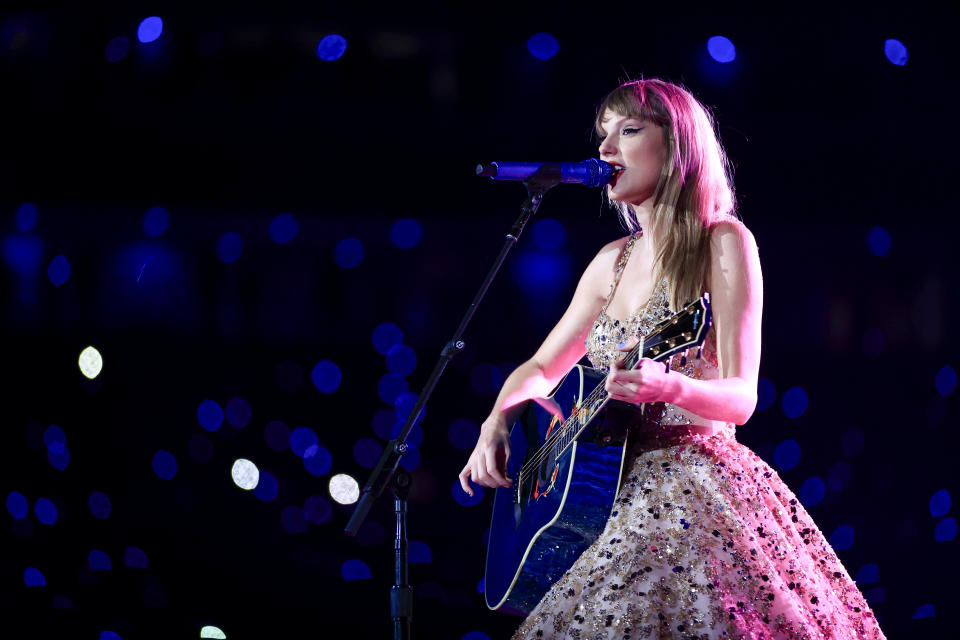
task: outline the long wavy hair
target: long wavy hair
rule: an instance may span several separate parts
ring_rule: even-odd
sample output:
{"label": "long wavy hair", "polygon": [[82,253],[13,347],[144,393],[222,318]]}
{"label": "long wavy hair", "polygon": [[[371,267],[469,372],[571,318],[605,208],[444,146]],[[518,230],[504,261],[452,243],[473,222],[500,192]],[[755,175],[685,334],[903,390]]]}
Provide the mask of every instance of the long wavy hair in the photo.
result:
{"label": "long wavy hair", "polygon": [[[652,232],[657,252],[655,263],[656,282],[665,277],[669,284],[669,299],[673,310],[700,296],[705,287],[710,256],[710,230],[718,221],[734,218],[735,200],[730,169],[726,156],[715,132],[713,120],[706,108],[683,87],[658,79],[629,81],[610,92],[598,106],[595,123],[597,134],[603,136],[603,116],[608,110],[619,115],[649,120],[662,127],[666,149],[666,160],[662,168],[654,196],[654,210],[651,218]],[[633,233],[641,229],[631,205],[622,202],[614,202],[624,226]]]}

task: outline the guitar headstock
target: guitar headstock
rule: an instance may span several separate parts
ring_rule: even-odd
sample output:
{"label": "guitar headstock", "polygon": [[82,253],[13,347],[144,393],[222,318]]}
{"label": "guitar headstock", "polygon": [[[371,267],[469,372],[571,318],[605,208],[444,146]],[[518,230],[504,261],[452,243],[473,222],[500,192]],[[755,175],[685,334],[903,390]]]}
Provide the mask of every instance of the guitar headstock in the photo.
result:
{"label": "guitar headstock", "polygon": [[712,314],[709,297],[709,293],[705,293],[700,298],[688,304],[674,315],[660,323],[648,334],[642,340],[625,358],[624,368],[634,368],[642,357],[658,361],[664,360],[675,354],[688,349],[701,346],[712,323]]}

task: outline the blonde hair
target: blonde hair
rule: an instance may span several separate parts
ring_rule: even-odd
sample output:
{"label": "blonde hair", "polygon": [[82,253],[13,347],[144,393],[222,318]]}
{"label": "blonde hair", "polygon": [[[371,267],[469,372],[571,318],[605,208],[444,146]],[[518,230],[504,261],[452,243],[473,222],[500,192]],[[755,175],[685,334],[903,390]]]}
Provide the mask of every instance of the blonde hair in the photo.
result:
{"label": "blonde hair", "polygon": [[[603,136],[602,120],[608,110],[619,115],[649,120],[662,127],[666,149],[666,158],[655,190],[652,234],[657,251],[655,266],[656,282],[665,277],[669,284],[669,300],[674,310],[700,296],[705,287],[710,255],[710,229],[721,220],[734,219],[735,203],[733,187],[726,156],[715,133],[713,120],[705,107],[683,87],[658,79],[629,81],[609,93],[598,106],[595,125],[598,135]],[[631,207],[623,202],[615,204],[624,225],[633,233],[641,227]]]}

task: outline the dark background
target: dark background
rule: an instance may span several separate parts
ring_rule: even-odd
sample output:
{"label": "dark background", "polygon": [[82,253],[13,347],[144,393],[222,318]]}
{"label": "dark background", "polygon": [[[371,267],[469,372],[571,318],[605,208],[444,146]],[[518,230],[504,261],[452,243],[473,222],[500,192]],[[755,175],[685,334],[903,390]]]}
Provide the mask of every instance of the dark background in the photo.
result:
{"label": "dark background", "polygon": [[[803,453],[797,466],[778,470],[796,492],[809,477],[838,478],[810,511],[828,538],[841,524],[853,526],[856,541],[838,554],[853,576],[866,564],[877,564],[880,579],[861,585],[890,638],[933,637],[947,630],[958,564],[955,540],[936,542],[929,500],[940,489],[955,493],[956,394],[937,392],[935,375],[958,362],[951,321],[957,315],[955,91],[957,9],[950,3],[914,2],[886,10],[875,6],[659,9],[637,3],[563,11],[515,6],[509,15],[354,3],[289,10],[137,3],[113,8],[5,8],[0,14],[0,77],[3,111],[0,206],[5,261],[0,276],[4,346],[2,491],[52,499],[60,510],[55,525],[8,517],[2,576],[9,607],[4,624],[29,635],[95,638],[105,629],[126,637],[198,637],[202,624],[217,624],[229,638],[328,635],[341,626],[363,638],[390,634],[386,589],[392,581],[391,504],[380,504],[360,541],[341,534],[351,510],[337,505],[331,521],[294,534],[282,527],[282,509],[327,494],[328,475],[311,476],[293,453],[268,448],[263,429],[271,419],[314,429],[333,457],[332,473],[368,476],[351,452],[357,439],[375,437],[370,420],[388,406],[376,386],[388,367],[370,340],[380,323],[395,322],[419,359],[407,383],[420,390],[516,216],[524,189],[474,178],[475,162],[499,159],[574,160],[596,156],[591,123],[596,102],[626,77],[660,77],[684,84],[712,109],[735,172],[741,216],[758,239],[765,280],[762,375],[777,394],[737,435],[774,464],[779,443],[795,439]],[[414,566],[416,636],[460,639],[471,630],[506,638],[520,620],[486,610],[479,590],[490,501],[461,507],[450,490],[469,453],[450,444],[447,427],[460,417],[481,423],[496,393],[489,383],[529,356],[564,310],[580,272],[600,246],[624,233],[597,191],[563,185],[546,196],[538,218],[561,222],[567,241],[557,249],[537,247],[535,226],[524,235],[466,334],[468,348],[447,371],[428,407],[410,509],[410,537],[427,545],[433,557]],[[208,433],[214,457],[201,465],[187,452],[202,399],[225,403],[242,396],[253,409],[249,425]],[[277,499],[264,502],[232,485],[229,466],[247,457],[280,482]],[[72,461],[63,471],[48,464],[41,434],[52,423],[65,430]],[[314,389],[310,372],[321,359],[338,364],[343,384],[331,395]],[[390,242],[391,225],[408,217],[422,224],[423,240],[408,250]],[[104,355],[104,371],[94,383],[82,378],[75,359],[91,343]],[[708,57],[705,40],[718,33],[734,40],[738,59],[723,66]],[[280,213],[293,213],[300,231],[289,244],[272,242],[267,226]],[[546,61],[527,52],[526,39],[541,30],[557,36],[561,50]],[[331,32],[348,38],[346,55],[332,63],[316,58],[317,41]],[[334,248],[346,237],[362,241],[365,257],[354,269],[337,266]],[[156,239],[145,236],[141,218],[155,205],[169,211],[170,228]],[[794,385],[806,390],[810,407],[798,419],[785,416],[780,399]],[[243,254],[231,264],[218,259],[217,240],[231,230],[243,237]],[[157,449],[172,451],[180,467],[170,482],[155,476],[150,462]],[[151,14],[164,18],[164,33],[154,44],[136,42],[137,24]],[[891,65],[882,52],[886,38],[899,38],[910,51],[906,66]],[[373,578],[344,582],[340,566],[350,558],[366,561]],[[86,507],[94,489],[110,496],[113,514],[100,521]],[[54,287],[45,270],[57,254],[71,263],[68,282]],[[893,239],[888,256],[874,255],[866,237],[878,225]],[[126,59],[108,63],[104,47],[120,34],[132,40]],[[122,550],[132,544],[146,551],[148,569],[125,568]],[[15,214],[26,201],[38,207],[37,226],[19,231]],[[114,562],[111,571],[92,571],[86,560],[91,549],[104,549]],[[34,271],[16,266],[23,241],[40,248]],[[40,568],[47,586],[25,587],[25,567]],[[299,388],[277,371],[301,371]],[[937,616],[913,619],[929,603]]]}

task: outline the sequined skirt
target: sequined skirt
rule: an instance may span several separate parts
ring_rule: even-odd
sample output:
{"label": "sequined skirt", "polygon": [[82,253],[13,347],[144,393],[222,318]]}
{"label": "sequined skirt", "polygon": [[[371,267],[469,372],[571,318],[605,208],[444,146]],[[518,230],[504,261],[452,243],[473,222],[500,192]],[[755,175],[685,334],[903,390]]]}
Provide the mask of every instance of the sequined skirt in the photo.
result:
{"label": "sequined skirt", "polygon": [[716,433],[692,426],[660,427],[647,424],[631,433],[628,458],[618,497],[604,532],[550,590],[517,630],[513,639],[546,638],[582,640],[668,638],[831,639],[884,638],[870,609],[829,544],[788,487],[769,466],[727,432]]}

